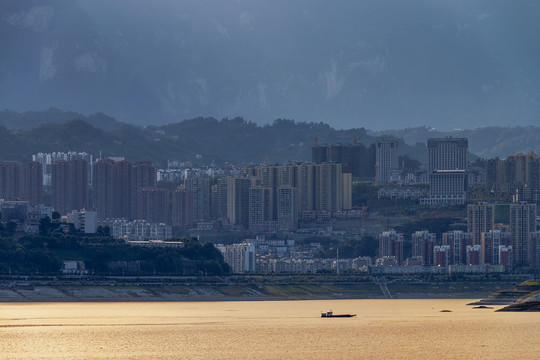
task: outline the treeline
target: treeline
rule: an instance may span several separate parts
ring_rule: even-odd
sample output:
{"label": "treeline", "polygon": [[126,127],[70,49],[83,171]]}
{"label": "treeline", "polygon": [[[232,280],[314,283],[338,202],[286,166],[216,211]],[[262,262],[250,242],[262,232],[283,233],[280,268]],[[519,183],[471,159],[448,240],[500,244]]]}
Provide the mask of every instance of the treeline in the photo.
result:
{"label": "treeline", "polygon": [[[98,156],[101,151],[102,156],[125,156],[128,161],[148,160],[159,166],[165,166],[168,159],[176,159],[209,165],[213,160],[216,164],[233,163],[263,163],[265,156],[269,163],[285,163],[289,161],[311,161],[311,149],[317,137],[321,143],[333,144],[340,143],[352,143],[356,140],[368,147],[375,142],[375,137],[370,135],[363,127],[344,130],[337,130],[324,123],[297,122],[292,120],[278,119],[269,124],[262,126],[242,118],[225,119],[205,118],[201,117],[163,126],[153,126],[141,127],[119,122],[104,114],[99,113],[89,116],[52,109],[47,111],[18,113],[10,111],[0,112],[0,160],[29,161],[32,154],[40,152],[69,151],[85,152]],[[425,145],[410,146],[400,141],[400,153],[418,159],[425,153]],[[410,163],[405,161],[406,167]]]}
{"label": "treeline", "polygon": [[63,261],[69,260],[84,261],[85,267],[89,273],[100,274],[148,275],[152,274],[181,275],[191,275],[206,274],[217,275],[229,273],[229,267],[224,261],[222,254],[210,243],[202,244],[195,239],[172,239],[176,241],[183,241],[186,246],[182,248],[160,247],[142,247],[129,245],[107,236],[87,236],[65,235],[50,236],[34,235],[28,235],[18,238],[11,236],[0,236],[0,273],[23,274],[33,274],[40,273],[51,274],[60,273]]}
{"label": "treeline", "polygon": [[46,111],[22,112],[0,111],[0,160],[29,160],[31,155],[38,152],[69,151],[83,151],[96,155],[101,151],[103,156],[124,156],[131,161],[146,160],[165,165],[168,159],[195,161],[202,156],[201,162],[208,165],[213,160],[216,164],[249,162],[262,163],[266,157],[270,163],[284,163],[288,161],[311,161],[311,150],[316,138],[322,143],[331,144],[360,142],[367,148],[375,142],[376,136],[384,134],[399,137],[400,168],[414,169],[418,166],[417,159],[425,164],[427,160],[426,139],[432,137],[456,136],[468,138],[470,152],[484,158],[503,157],[520,152],[534,151],[540,154],[540,146],[537,140],[540,135],[540,127],[489,127],[470,130],[447,132],[438,132],[426,127],[391,130],[374,133],[361,127],[343,130],[338,130],[325,123],[301,122],[285,119],[279,119],[262,126],[242,118],[220,119],[199,117],[163,126],[150,126],[142,127],[120,122],[109,116],[99,113],[87,116],[72,112],[67,112],[52,108]]}

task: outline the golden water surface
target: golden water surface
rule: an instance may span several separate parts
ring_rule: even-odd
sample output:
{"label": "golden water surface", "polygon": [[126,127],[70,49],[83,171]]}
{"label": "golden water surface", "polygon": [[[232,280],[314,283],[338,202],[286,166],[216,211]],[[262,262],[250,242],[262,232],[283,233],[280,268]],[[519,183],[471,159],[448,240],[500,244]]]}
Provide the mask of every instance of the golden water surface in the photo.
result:
{"label": "golden water surface", "polygon": [[[328,301],[216,302],[134,303],[72,303],[0,304],[0,359],[286,359],[540,359],[540,313],[503,313],[485,309],[472,309],[467,300],[333,300]],[[320,311],[331,309],[336,313],[357,313],[355,318],[320,318]]]}

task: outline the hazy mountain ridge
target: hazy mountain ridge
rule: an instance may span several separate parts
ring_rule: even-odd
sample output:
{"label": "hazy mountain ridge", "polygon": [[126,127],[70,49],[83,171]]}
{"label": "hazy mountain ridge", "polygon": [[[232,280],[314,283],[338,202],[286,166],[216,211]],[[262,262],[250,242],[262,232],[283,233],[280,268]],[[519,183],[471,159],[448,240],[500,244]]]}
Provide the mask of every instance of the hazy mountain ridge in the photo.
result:
{"label": "hazy mountain ridge", "polygon": [[226,119],[205,118],[201,117],[161,126],[149,126],[141,127],[119,122],[104,114],[98,113],[89,116],[53,109],[47,111],[18,113],[11,111],[0,111],[0,160],[29,160],[34,153],[60,151],[85,151],[97,156],[124,156],[129,160],[150,160],[163,167],[168,159],[196,161],[196,155],[202,155],[201,163],[209,164],[212,160],[219,164],[227,162],[236,163],[264,163],[266,157],[270,163],[285,163],[289,161],[311,161],[311,149],[316,140],[321,144],[352,143],[356,140],[366,146],[372,144],[378,135],[386,134],[400,137],[399,153],[426,162],[426,138],[450,136],[469,138],[469,148],[472,153],[485,158],[496,156],[503,157],[519,152],[535,151],[540,154],[540,145],[537,140],[540,136],[540,127],[522,127],[506,128],[492,127],[450,132],[439,132],[426,127],[374,132],[361,128],[337,130],[325,123],[309,123],[283,119],[278,119],[270,124],[261,126],[241,118]]}
{"label": "hazy mountain ridge", "polygon": [[[280,119],[276,120],[271,124],[261,126],[240,118],[218,120],[214,118],[197,118],[162,126],[149,126],[141,127],[114,121],[109,125],[105,124],[109,117],[103,114],[95,114],[87,117],[69,112],[62,113],[55,109],[44,112],[26,112],[22,114],[10,111],[0,112],[0,156],[1,160],[29,160],[32,153],[60,151],[86,151],[98,157],[100,151],[103,156],[124,156],[129,160],[149,160],[163,166],[168,159],[195,161],[197,154],[202,156],[201,163],[209,164],[212,160],[218,163],[264,163],[266,158],[269,163],[285,163],[291,161],[311,161],[311,149],[317,138],[320,143],[353,143],[355,139],[367,146],[373,143],[375,138],[368,135],[364,128],[343,130],[337,130],[325,123],[306,123]],[[419,158],[423,152],[423,146],[411,146],[403,144],[401,151],[413,158]],[[14,119],[19,119],[18,123],[14,125]],[[48,119],[46,123],[41,119]],[[72,116],[72,120],[66,121]]]}
{"label": "hazy mountain ridge", "polygon": [[42,125],[67,123],[76,119],[84,120],[87,123],[101,129],[108,130],[118,129],[122,124],[111,117],[102,113],[97,113],[86,116],[75,112],[67,111],[63,111],[55,108],[51,108],[46,111],[33,111],[19,112],[7,110],[0,111],[0,124],[11,130],[30,130]]}
{"label": "hazy mountain ridge", "polygon": [[491,125],[511,125],[516,118],[520,124],[534,124],[540,111],[540,45],[535,39],[540,30],[540,8],[535,0],[512,2],[497,0],[433,2],[428,0],[413,2],[391,1],[366,2],[344,1],[338,6],[329,2],[306,0],[294,1],[164,0],[156,3],[146,0],[117,1],[99,0],[5,0],[0,3],[0,42],[4,45],[0,57],[0,108],[21,110],[58,107],[88,114],[99,110],[121,120],[141,124],[164,124],[198,116],[241,117],[263,124],[278,118],[291,118],[308,122],[327,122],[338,128],[366,127],[376,129],[427,125],[446,128]]}

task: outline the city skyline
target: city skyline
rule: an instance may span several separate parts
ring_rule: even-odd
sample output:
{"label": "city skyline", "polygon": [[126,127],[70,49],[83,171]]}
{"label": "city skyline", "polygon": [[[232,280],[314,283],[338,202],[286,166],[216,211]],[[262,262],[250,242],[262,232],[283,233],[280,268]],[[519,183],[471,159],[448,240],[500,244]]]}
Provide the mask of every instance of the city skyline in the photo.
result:
{"label": "city skyline", "polygon": [[0,360],[53,358],[274,359],[367,359],[534,358],[538,355],[540,296],[540,71],[540,5],[534,0],[383,0],[293,0],[0,0],[0,299]]}
{"label": "city skyline", "polygon": [[[361,220],[363,234],[366,206],[352,203],[353,179],[369,179],[379,190],[379,198],[389,186],[427,186],[430,195],[455,191],[455,181],[440,180],[459,171],[461,185],[457,195],[436,198],[434,204],[466,205],[466,231],[449,229],[438,237],[418,227],[406,238],[412,248],[404,258],[403,235],[391,229],[370,234],[379,238],[379,252],[376,266],[458,266],[502,265],[508,271],[515,268],[537,266],[536,208],[534,195],[540,173],[540,167],[534,166],[540,158],[533,154],[509,156],[506,162],[518,167],[509,173],[521,182],[508,181],[508,174],[501,181],[499,171],[493,171],[494,166],[502,167],[497,158],[485,162],[485,174],[468,173],[467,138],[428,138],[428,161],[422,177],[399,168],[397,138],[379,136],[372,152],[363,146],[336,144],[315,144],[311,150],[314,162],[241,166],[227,173],[216,167],[202,171],[186,168],[186,163],[168,161],[168,172],[158,169],[149,162],[130,162],[120,158],[99,158],[93,163],[94,157],[84,152],[39,153],[32,156],[35,162],[0,162],[1,188],[4,206],[10,206],[10,200],[38,199],[35,194],[42,194],[45,187],[50,207],[85,231],[95,228],[90,217],[94,215],[98,223],[112,228],[115,236],[130,238],[129,226],[134,226],[135,234],[142,234],[144,228],[148,235],[135,235],[141,240],[153,236],[173,236],[172,227],[202,231],[247,231],[252,234],[285,231],[290,234],[303,231],[310,222],[340,221],[347,218]],[[501,220],[501,210],[493,203],[468,201],[460,192],[468,192],[467,179],[477,186],[482,185],[488,193],[500,181],[506,185],[496,187],[501,194],[514,194],[504,224],[494,223]],[[361,164],[375,164],[374,172],[365,177]],[[158,178],[172,180],[175,188],[159,186]],[[429,204],[421,196],[415,199],[422,207]]]}

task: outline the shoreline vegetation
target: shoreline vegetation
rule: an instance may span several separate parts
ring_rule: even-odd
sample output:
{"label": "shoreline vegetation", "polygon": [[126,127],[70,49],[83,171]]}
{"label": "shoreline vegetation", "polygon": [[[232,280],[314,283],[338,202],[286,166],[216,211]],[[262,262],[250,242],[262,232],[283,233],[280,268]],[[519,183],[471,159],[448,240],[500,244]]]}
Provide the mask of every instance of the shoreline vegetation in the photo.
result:
{"label": "shoreline vegetation", "polygon": [[90,278],[0,278],[0,303],[33,302],[121,302],[198,301],[251,301],[296,300],[377,299],[391,298],[396,299],[484,299],[472,304],[477,305],[507,305],[513,303],[517,296],[525,296],[525,292],[515,287],[515,281],[503,280],[469,281],[438,280],[430,281],[412,280],[386,281],[384,287],[388,290],[383,290],[379,281],[331,278],[263,277],[250,276],[229,278],[225,277],[122,277],[94,279]]}

